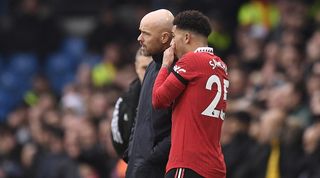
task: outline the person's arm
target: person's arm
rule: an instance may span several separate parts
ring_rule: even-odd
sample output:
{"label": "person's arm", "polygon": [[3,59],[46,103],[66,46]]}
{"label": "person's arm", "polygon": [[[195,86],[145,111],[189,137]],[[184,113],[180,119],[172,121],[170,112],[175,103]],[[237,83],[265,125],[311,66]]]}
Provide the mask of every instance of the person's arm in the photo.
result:
{"label": "person's arm", "polygon": [[170,107],[171,103],[181,94],[185,87],[185,85],[179,80],[178,80],[176,76],[172,73],[169,75],[169,73],[166,67],[162,67],[158,74],[153,88],[152,101],[153,107],[158,108],[165,108]]}
{"label": "person's arm", "polygon": [[130,149],[132,146],[133,137],[135,126],[135,122],[134,122],[131,129],[131,133],[129,137],[128,144],[127,148],[124,150],[122,157],[123,161],[127,163],[128,165],[129,157],[129,153]]}
{"label": "person's arm", "polygon": [[119,156],[123,158],[125,162],[126,161],[128,157],[128,147],[130,136],[134,126],[134,122],[136,115],[136,111],[138,103],[141,88],[141,84],[139,79],[137,79],[132,82],[131,83],[128,91],[123,94],[118,100],[116,103],[114,113],[113,111],[112,123],[111,121],[112,134],[111,132],[113,145]]}
{"label": "person's arm", "polygon": [[168,69],[170,68],[174,61],[174,49],[175,45],[172,41],[170,48],[166,49],[164,53],[162,67],[159,72],[154,84],[153,88],[152,99],[152,103],[154,108],[165,108],[170,107],[175,98],[180,95],[180,93],[184,90],[185,86],[181,81],[180,82],[172,72],[170,75]]}
{"label": "person's arm", "polygon": [[154,146],[151,154],[148,160],[155,163],[165,163],[167,162],[170,149],[171,143],[171,136],[169,135],[162,140],[156,145]]}

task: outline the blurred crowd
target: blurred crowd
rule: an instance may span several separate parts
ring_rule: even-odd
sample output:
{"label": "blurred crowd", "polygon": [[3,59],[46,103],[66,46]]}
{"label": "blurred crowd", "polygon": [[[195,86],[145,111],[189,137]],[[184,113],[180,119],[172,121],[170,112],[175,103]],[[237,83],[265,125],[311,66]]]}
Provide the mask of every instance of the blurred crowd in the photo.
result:
{"label": "blurred crowd", "polygon": [[282,178],[313,178],[320,177],[320,23],[320,0],[223,0],[194,0],[111,0],[107,1],[97,0],[0,0],[0,178],[123,178],[125,166],[119,160],[111,144],[110,124],[115,103],[119,96],[128,89],[130,82],[136,78],[134,67],[135,54],[139,46],[137,41],[139,21],[146,13],[154,9],[166,8],[175,13],[185,9],[198,9],[210,17],[213,30],[208,39],[209,43],[228,65],[230,85],[228,93],[228,109],[222,132],[221,142],[226,160],[228,178],[253,178],[265,177],[272,169],[272,165],[279,165],[271,172],[278,172]]}

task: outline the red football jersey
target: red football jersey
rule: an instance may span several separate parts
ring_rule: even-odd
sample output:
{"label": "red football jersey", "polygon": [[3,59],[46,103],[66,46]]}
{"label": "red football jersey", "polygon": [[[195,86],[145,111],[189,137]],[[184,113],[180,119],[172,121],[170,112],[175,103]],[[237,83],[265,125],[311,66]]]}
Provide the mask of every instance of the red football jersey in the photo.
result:
{"label": "red football jersey", "polygon": [[157,77],[153,90],[153,103],[154,107],[166,107],[173,104],[172,125],[172,130],[171,137],[172,143],[169,158],[167,165],[167,171],[173,168],[183,167],[192,169],[202,176],[215,178],[225,177],[226,169],[220,142],[221,128],[225,115],[227,94],[227,90],[229,83],[227,73],[227,67],[221,59],[213,54],[212,48],[204,47],[198,49],[194,52],[190,52],[184,55],[175,65],[173,71],[169,74],[165,67],[161,69]]}

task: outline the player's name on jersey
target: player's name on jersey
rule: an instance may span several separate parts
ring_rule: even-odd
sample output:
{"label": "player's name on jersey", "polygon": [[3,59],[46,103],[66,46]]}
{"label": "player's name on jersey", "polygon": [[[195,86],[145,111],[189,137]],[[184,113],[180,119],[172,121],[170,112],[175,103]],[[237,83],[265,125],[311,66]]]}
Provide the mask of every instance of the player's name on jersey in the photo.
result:
{"label": "player's name on jersey", "polygon": [[227,66],[223,63],[219,61],[218,63],[215,59],[211,59],[209,62],[209,63],[212,67],[214,69],[217,67],[222,68],[225,72],[226,74],[227,72]]}

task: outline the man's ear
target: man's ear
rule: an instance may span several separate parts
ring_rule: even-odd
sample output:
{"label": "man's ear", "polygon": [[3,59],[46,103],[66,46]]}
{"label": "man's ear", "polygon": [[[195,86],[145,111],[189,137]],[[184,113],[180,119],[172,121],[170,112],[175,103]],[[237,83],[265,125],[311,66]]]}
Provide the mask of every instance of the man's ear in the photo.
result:
{"label": "man's ear", "polygon": [[190,42],[191,38],[191,34],[189,33],[185,33],[185,37],[184,40],[185,44],[191,43]]}
{"label": "man's ear", "polygon": [[171,34],[168,32],[163,32],[162,34],[161,41],[163,44],[168,43],[172,42],[171,41]]}

